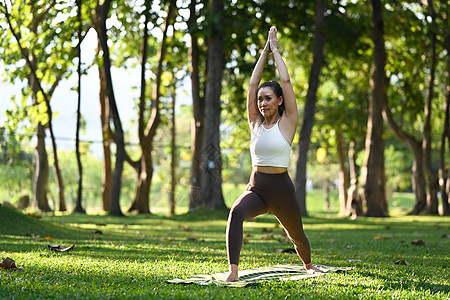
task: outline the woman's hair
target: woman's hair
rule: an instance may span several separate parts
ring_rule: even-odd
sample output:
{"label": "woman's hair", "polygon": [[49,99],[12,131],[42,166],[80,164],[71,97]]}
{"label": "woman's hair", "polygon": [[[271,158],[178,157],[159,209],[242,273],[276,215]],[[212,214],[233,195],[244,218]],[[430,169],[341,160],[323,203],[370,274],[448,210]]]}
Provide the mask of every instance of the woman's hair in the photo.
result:
{"label": "woman's hair", "polygon": [[[258,87],[257,94],[261,88],[266,87],[270,87],[273,91],[277,97],[277,99],[281,96],[283,96],[282,88],[281,87],[279,83],[275,81],[268,81],[263,83]],[[284,97],[283,97],[283,101],[281,105],[278,106],[278,112],[280,116],[282,115],[285,108],[284,101]]]}

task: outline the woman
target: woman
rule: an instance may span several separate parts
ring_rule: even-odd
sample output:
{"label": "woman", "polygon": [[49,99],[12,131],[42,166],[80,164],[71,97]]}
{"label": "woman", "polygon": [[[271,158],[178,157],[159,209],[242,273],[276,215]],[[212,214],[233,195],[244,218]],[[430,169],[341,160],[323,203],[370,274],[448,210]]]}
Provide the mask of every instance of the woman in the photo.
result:
{"label": "woman", "polygon": [[[295,189],[287,171],[292,143],[298,123],[298,112],[294,93],[287,68],[278,50],[277,31],[275,27],[270,27],[268,40],[251,76],[247,98],[247,108],[248,120],[251,131],[250,149],[253,169],[247,189],[235,202],[229,214],[227,229],[227,247],[229,266],[229,273],[226,281],[239,281],[238,270],[238,264],[243,238],[243,221],[271,211],[277,218],[294,244],[297,252],[309,272],[322,272],[311,264],[311,258],[309,242],[303,230],[300,208],[295,199]],[[259,87],[265,62],[271,51],[280,77],[281,87],[277,82],[271,81],[264,83]]]}

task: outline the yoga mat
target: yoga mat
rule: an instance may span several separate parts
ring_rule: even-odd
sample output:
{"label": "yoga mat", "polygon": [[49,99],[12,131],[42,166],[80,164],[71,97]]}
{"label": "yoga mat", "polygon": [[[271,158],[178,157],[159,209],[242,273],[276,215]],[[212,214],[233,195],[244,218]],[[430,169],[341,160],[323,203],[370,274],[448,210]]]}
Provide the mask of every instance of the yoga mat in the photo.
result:
{"label": "yoga mat", "polygon": [[303,265],[291,264],[283,264],[269,267],[256,268],[254,269],[240,270],[239,272],[240,282],[226,282],[225,280],[228,272],[196,275],[186,279],[178,279],[168,280],[167,283],[178,284],[187,284],[208,285],[212,285],[228,287],[242,287],[254,285],[260,282],[278,280],[290,280],[292,281],[321,276],[332,273],[347,271],[353,269],[350,267],[335,267],[317,264],[314,265],[325,273],[313,274],[307,272]]}

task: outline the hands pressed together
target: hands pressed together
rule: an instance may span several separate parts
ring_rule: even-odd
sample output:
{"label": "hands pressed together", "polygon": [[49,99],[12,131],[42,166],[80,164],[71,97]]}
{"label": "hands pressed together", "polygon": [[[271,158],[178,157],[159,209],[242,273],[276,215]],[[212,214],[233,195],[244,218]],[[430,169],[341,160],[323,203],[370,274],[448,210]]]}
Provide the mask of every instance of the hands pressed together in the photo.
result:
{"label": "hands pressed together", "polygon": [[275,26],[272,26],[269,31],[268,39],[264,48],[264,51],[268,52],[268,53],[276,51],[278,51],[278,45],[277,30]]}

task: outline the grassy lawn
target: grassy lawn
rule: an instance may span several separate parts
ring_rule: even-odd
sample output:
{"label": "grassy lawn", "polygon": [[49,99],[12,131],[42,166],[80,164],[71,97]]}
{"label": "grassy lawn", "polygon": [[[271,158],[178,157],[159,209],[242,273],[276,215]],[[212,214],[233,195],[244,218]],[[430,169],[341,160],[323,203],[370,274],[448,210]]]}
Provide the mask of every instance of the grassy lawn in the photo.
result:
{"label": "grassy lawn", "polygon": [[[411,205],[411,198],[405,195],[396,194],[390,203],[392,218],[359,218],[356,222],[336,217],[337,204],[334,198],[330,212],[325,212],[320,193],[312,193],[308,208],[311,216],[304,219],[305,229],[312,246],[313,262],[336,266],[353,266],[352,271],[293,282],[269,282],[246,288],[228,288],[209,286],[188,286],[167,284],[165,280],[205,273],[227,271],[225,243],[225,232],[227,212],[215,212],[203,211],[193,214],[170,217],[161,215],[117,217],[101,215],[84,215],[70,214],[43,215],[40,220],[0,206],[0,257],[11,257],[23,271],[0,270],[0,299],[20,299],[53,298],[63,299],[92,298],[120,299],[124,298],[141,299],[324,299],[332,298],[351,299],[450,299],[450,239],[442,237],[450,234],[450,217],[418,216],[406,216],[404,205]],[[299,263],[299,259],[293,254],[276,253],[277,249],[293,248],[291,244],[282,239],[275,218],[269,214],[246,223],[244,230],[248,242],[244,244],[240,265],[242,269],[289,263]],[[73,251],[59,253],[49,251],[47,244],[71,245],[77,242]],[[422,240],[426,245],[412,245],[414,240]],[[396,265],[395,261],[406,260],[409,265]]]}

